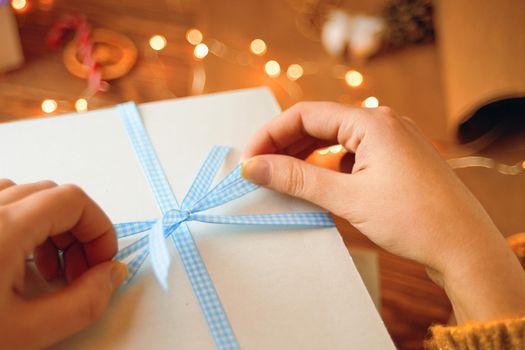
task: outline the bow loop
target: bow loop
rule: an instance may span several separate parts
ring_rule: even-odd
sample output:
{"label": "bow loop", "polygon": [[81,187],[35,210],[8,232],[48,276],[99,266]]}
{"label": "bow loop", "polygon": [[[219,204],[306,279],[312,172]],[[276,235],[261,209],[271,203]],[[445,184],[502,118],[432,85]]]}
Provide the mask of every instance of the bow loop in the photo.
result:
{"label": "bow loop", "polygon": [[257,186],[243,179],[241,175],[241,165],[238,165],[210,191],[194,205],[194,211],[202,211],[216,207],[241,197],[248,193],[257,189]]}
{"label": "bow loop", "polygon": [[212,182],[220,168],[223,164],[231,148],[227,146],[214,146],[208,155],[203,165],[200,169],[191,186],[183,200],[181,206],[182,209],[187,209],[191,207],[195,207],[195,204],[203,198],[208,192],[211,186]]}
{"label": "bow loop", "polygon": [[159,219],[116,224],[115,228],[119,239],[135,235],[143,235],[132,243],[120,249],[115,259],[128,261],[129,277],[128,281],[132,279],[149,255],[153,270],[162,287],[168,290],[168,274],[171,260],[166,237],[170,238],[177,252],[196,297],[217,348],[223,350],[240,349],[237,341],[205,265],[186,222],[197,221],[216,224],[245,225],[278,225],[300,227],[331,227],[335,226],[328,213],[299,213],[252,215],[207,215],[198,213],[224,204],[255,190],[256,186],[244,180],[240,173],[242,167],[238,166],[210,190],[214,178],[225,160],[230,148],[222,146],[215,146],[200,169],[188,192],[179,206],[143,125],[138,108],[134,103],[127,103],[118,106],[122,120],[136,154],[155,197],[162,215]]}

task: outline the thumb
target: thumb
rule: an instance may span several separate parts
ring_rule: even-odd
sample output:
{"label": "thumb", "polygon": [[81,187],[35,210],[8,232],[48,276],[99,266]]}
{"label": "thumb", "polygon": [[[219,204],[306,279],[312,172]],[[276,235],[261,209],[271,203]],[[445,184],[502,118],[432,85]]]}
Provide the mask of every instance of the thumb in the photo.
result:
{"label": "thumb", "polygon": [[[22,337],[23,347],[34,348],[44,348],[74,334],[92,324],[102,316],[107,307],[111,296],[123,282],[127,276],[127,267],[122,263],[111,261],[96,265],[85,272],[69,286],[58,292],[24,303],[23,310],[19,310],[18,314],[23,318],[19,329],[23,329],[30,337]],[[34,340],[38,344],[28,344],[28,339]]]}
{"label": "thumb", "polygon": [[290,156],[280,155],[261,155],[249,159],[243,163],[241,175],[247,180],[257,185],[263,186],[276,191],[307,200],[320,206],[336,214],[340,214],[344,209],[344,193],[348,193],[346,189],[353,182],[350,175],[341,173],[316,166],[296,158]]}

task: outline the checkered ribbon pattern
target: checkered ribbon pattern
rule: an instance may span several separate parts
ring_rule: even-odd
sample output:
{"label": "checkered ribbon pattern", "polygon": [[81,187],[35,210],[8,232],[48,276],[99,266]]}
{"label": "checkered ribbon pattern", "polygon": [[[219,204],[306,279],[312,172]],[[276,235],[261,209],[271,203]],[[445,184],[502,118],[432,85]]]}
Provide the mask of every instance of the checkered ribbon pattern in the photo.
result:
{"label": "checkered ribbon pattern", "polygon": [[239,345],[221,302],[191,233],[186,223],[190,221],[197,221],[213,224],[252,225],[265,225],[306,228],[311,227],[333,227],[334,223],[327,212],[297,212],[280,214],[232,215],[208,215],[202,212],[234,200],[258,188],[242,178],[240,165],[236,167],[213,187],[212,183],[231,148],[223,146],[213,147],[196,176],[189,190],[179,205],[171,189],[145,129],[137,106],[132,101],[117,106],[118,111],[140,164],[156,199],[157,204],[162,214],[158,219],[115,224],[115,228],[119,239],[132,236],[138,237],[134,242],[119,250],[115,259],[128,262],[129,275],[128,282],[134,277],[148,256],[157,279],[164,289],[168,290],[168,275],[171,259],[168,247],[169,240],[173,244],[186,273],[217,349],[239,349]]}

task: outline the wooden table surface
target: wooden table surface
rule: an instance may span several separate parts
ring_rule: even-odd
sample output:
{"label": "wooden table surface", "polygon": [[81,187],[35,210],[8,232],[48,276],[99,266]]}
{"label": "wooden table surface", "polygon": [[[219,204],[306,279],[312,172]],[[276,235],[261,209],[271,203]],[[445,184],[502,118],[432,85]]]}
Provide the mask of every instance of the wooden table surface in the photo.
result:
{"label": "wooden table surface", "polygon": [[[135,0],[116,3],[100,0],[29,0],[30,7],[23,13],[17,15],[26,62],[22,68],[0,76],[0,122],[41,116],[40,103],[45,97],[59,100],[58,113],[74,111],[74,102],[86,87],[85,82],[69,74],[63,66],[60,51],[51,50],[45,46],[45,35],[50,26],[64,13],[84,13],[95,28],[109,28],[125,34],[136,43],[139,53],[138,62],[128,76],[111,82],[111,88],[89,100],[89,108],[94,109],[129,100],[144,102],[211,92],[265,85],[271,88],[284,108],[301,99],[321,99],[352,103],[371,95],[377,96],[382,104],[391,105],[402,114],[412,117],[427,136],[435,140],[446,138],[443,101],[436,48],[431,45],[411,48],[387,55],[356,67],[365,75],[365,83],[359,89],[349,89],[338,76],[339,62],[326,54],[318,41],[309,39],[300,33],[296,24],[299,17],[297,7],[302,1],[270,1],[212,0],[207,2],[174,0],[144,2]],[[447,322],[450,315],[450,305],[444,293],[428,279],[423,266],[394,256],[378,248],[343,220],[337,219],[337,225],[348,247],[364,247],[379,250],[382,303],[381,314],[397,346],[403,349],[420,349],[429,324]],[[465,171],[459,174],[489,208],[499,226],[506,234],[524,229],[522,216],[525,206],[521,190],[507,206],[498,186],[504,186],[507,195],[514,193],[524,182],[524,176],[502,177],[489,171]],[[205,35],[205,40],[217,39],[224,43],[230,53],[247,52],[247,46],[252,39],[259,37],[268,42],[269,52],[261,59],[252,57],[250,64],[244,65],[235,60],[210,55],[200,62],[192,58],[193,47],[186,42],[184,36],[187,28],[199,27]],[[308,62],[315,73],[305,76],[292,85],[283,77],[274,80],[265,75],[262,69],[265,59],[278,59],[284,68],[291,63]],[[146,44],[153,34],[163,34],[168,40],[168,46],[157,54]],[[381,0],[366,2],[348,1],[351,9],[369,11],[379,10]],[[494,201],[494,191],[500,194],[499,201]],[[204,76],[204,86],[197,86]],[[505,220],[508,215],[519,219]],[[486,183],[495,184],[487,190]]]}

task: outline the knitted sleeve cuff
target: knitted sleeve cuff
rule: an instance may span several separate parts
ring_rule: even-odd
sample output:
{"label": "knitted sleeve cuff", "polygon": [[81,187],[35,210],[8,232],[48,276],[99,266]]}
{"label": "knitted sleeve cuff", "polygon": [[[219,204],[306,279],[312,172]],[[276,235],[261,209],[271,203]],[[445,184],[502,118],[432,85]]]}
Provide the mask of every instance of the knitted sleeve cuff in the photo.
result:
{"label": "knitted sleeve cuff", "polygon": [[462,326],[450,326],[436,325],[430,328],[431,338],[425,342],[425,348],[433,350],[436,349],[444,350],[467,349],[485,350],[494,349],[502,350],[521,349],[525,349],[525,317],[520,318],[500,320],[483,323],[479,322],[466,324]]}

